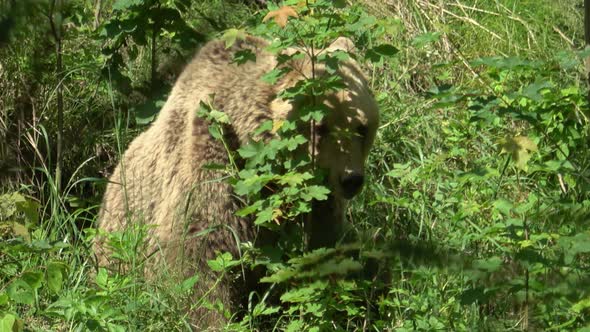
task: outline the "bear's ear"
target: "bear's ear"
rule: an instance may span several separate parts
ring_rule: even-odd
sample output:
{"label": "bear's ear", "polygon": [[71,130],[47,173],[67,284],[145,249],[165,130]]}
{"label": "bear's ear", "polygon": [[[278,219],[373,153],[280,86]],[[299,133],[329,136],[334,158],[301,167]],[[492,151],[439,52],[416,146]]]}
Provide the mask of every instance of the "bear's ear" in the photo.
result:
{"label": "bear's ear", "polygon": [[339,37],[325,50],[330,51],[334,51],[339,50],[347,52],[353,52],[355,50],[355,46],[352,40],[346,37]]}

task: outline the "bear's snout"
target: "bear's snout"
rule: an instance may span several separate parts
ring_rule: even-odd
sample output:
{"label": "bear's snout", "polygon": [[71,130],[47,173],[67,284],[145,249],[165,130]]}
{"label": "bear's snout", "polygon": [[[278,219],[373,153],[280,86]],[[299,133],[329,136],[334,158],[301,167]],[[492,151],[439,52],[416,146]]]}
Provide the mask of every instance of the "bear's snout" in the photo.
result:
{"label": "bear's snout", "polygon": [[357,172],[353,172],[342,177],[341,181],[341,185],[343,190],[343,195],[345,199],[350,199],[360,192],[364,182],[364,174]]}

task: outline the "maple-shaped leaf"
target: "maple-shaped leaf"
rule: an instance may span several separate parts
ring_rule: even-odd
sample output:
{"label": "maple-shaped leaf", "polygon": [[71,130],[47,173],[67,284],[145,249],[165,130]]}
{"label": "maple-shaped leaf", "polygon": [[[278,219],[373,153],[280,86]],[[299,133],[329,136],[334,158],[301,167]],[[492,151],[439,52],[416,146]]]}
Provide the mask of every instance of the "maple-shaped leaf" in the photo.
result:
{"label": "maple-shaped leaf", "polygon": [[500,141],[501,153],[510,153],[513,160],[514,160],[516,167],[525,171],[527,170],[527,163],[530,158],[530,152],[536,152],[538,149],[537,145],[529,138],[526,136],[517,136],[515,137],[507,137],[501,140]]}
{"label": "maple-shaped leaf", "polygon": [[269,19],[274,19],[275,23],[283,29],[286,25],[289,17],[293,17],[297,18],[298,16],[297,12],[290,6],[284,6],[276,10],[271,11],[263,18],[263,22],[265,22]]}

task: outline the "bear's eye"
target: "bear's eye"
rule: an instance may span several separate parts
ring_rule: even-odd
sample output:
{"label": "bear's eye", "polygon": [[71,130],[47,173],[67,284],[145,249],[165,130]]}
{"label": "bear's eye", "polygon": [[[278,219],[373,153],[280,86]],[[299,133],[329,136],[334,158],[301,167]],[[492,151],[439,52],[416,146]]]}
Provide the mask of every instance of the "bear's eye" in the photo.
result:
{"label": "bear's eye", "polygon": [[322,123],[315,126],[315,133],[321,137],[326,136],[329,134],[329,129],[327,125],[328,124]]}
{"label": "bear's eye", "polygon": [[368,127],[366,125],[362,125],[357,128],[357,134],[363,138],[365,138],[367,136],[368,132]]}

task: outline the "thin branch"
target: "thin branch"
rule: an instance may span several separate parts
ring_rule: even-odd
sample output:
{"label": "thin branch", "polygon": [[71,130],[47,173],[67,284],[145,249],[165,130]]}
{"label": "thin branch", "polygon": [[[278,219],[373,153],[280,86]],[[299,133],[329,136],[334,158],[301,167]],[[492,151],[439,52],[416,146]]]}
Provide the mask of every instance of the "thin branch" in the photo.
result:
{"label": "thin branch", "polygon": [[57,0],[52,0],[50,6],[48,16],[52,34],[55,40],[56,54],[56,73],[58,77],[57,96],[57,137],[56,160],[55,179],[56,187],[58,194],[61,190],[62,165],[63,143],[63,85],[62,81],[63,69],[62,46],[62,37],[60,31],[61,27],[57,27],[54,18]]}

